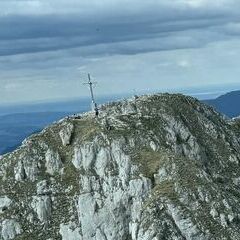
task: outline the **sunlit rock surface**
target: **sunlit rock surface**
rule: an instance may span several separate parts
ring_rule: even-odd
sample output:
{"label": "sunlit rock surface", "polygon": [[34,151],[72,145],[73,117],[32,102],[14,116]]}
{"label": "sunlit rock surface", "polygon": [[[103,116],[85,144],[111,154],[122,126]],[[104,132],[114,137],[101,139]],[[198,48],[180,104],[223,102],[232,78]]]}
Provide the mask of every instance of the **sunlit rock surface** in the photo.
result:
{"label": "sunlit rock surface", "polygon": [[108,240],[149,240],[153,239],[180,240],[240,239],[240,123],[239,119],[230,121],[212,109],[192,98],[180,95],[161,94],[146,96],[103,105],[97,119],[90,113],[66,118],[54,124],[41,132],[26,139],[21,147],[12,153],[5,155],[0,160],[0,239],[19,239]]}

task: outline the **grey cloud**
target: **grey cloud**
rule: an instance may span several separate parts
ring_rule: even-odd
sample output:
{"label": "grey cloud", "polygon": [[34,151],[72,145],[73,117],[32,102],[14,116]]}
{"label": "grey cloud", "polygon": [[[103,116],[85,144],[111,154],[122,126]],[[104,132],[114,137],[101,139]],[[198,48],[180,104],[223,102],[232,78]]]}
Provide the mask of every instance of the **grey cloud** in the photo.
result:
{"label": "grey cloud", "polygon": [[[119,50],[123,50],[122,54],[134,54],[138,48],[140,52],[148,51],[145,46],[130,49],[132,40],[141,43],[155,41],[162,38],[163,42],[162,46],[150,46],[149,51],[155,51],[173,49],[184,48],[185,44],[176,42],[175,46],[171,42],[172,36],[175,32],[177,40],[180,31],[184,37],[186,31],[197,29],[204,32],[212,27],[225,25],[231,22],[238,21],[238,16],[233,9],[239,5],[234,1],[229,0],[227,6],[225,0],[220,0],[218,4],[206,3],[206,0],[193,0],[189,1],[181,0],[174,0],[170,2],[166,0],[158,1],[149,0],[148,2],[130,1],[114,1],[110,0],[98,1],[70,1],[56,0],[50,1],[43,0],[41,1],[34,0],[30,1],[6,1],[0,2],[0,29],[0,56],[5,56],[19,54],[61,50],[82,47],[85,54],[87,56],[86,47],[94,47],[103,44],[106,51],[105,54],[121,54]],[[196,46],[196,41],[202,41],[195,38],[192,46],[190,41],[188,47],[194,47]],[[170,44],[164,43],[169,35],[170,37]],[[208,42],[219,40],[212,37]],[[7,9],[11,9],[11,14],[6,14]],[[232,12],[228,13],[231,5]],[[124,46],[129,42],[129,47]],[[107,48],[105,44],[110,44]],[[89,53],[91,56],[91,48]]]}
{"label": "grey cloud", "polygon": [[[234,82],[238,73],[235,65],[238,60],[238,56],[234,55],[238,46],[240,16],[239,12],[240,3],[236,0],[220,0],[216,1],[198,0],[150,0],[146,1],[132,0],[94,0],[90,1],[62,0],[39,0],[6,1],[2,0],[0,4],[0,79],[1,86],[0,93],[3,100],[10,101],[12,97],[23,101],[27,96],[29,100],[53,97],[69,96],[87,93],[83,90],[79,90],[79,73],[78,68],[95,73],[102,83],[101,93],[116,91],[121,92],[126,80],[132,88],[137,84],[141,89],[159,86],[179,86],[183,83],[187,85],[197,85],[197,82],[207,84],[212,81],[227,82],[232,77]],[[157,86],[159,76],[163,76],[166,81],[160,80]],[[145,82],[149,75],[153,76],[151,80]],[[14,89],[15,93],[10,96],[9,91]],[[222,52],[223,56],[213,58]],[[226,68],[231,72],[230,77]],[[144,69],[141,73],[138,69]],[[214,76],[213,80],[209,79]]]}
{"label": "grey cloud", "polygon": [[[230,20],[226,17],[212,16],[208,16],[208,18],[203,18],[190,16],[186,16],[185,19],[181,17],[175,20],[169,19],[162,20],[158,19],[154,19],[146,15],[137,22],[126,21],[124,22],[117,18],[112,22],[109,18],[100,19],[96,22],[93,22],[89,19],[81,19],[76,16],[70,17],[56,17],[50,16],[38,17],[15,17],[4,18],[2,22],[2,26],[0,34],[0,56],[5,56],[10,55],[48,51],[53,51],[65,49],[91,46],[92,47],[101,44],[110,44],[106,50],[105,54],[117,53],[122,54],[118,51],[124,43],[129,42],[131,47],[131,41],[135,41],[144,42],[144,40],[153,39],[162,38],[164,42],[169,35],[171,39],[174,32],[177,36],[182,31],[184,36],[186,31],[197,29],[200,31],[224,24]],[[150,51],[156,51],[160,50],[173,49],[181,47],[181,43],[176,42],[176,46],[168,43],[165,49],[163,44],[158,47],[150,47]],[[117,49],[110,49],[111,45],[113,47],[116,45]],[[194,47],[195,43],[193,46],[189,43],[189,47]],[[216,41],[213,37],[210,41]],[[142,52],[140,47],[138,51]],[[123,54],[127,54],[126,50]],[[136,49],[133,49],[134,54]],[[119,45],[113,43],[119,43]]]}

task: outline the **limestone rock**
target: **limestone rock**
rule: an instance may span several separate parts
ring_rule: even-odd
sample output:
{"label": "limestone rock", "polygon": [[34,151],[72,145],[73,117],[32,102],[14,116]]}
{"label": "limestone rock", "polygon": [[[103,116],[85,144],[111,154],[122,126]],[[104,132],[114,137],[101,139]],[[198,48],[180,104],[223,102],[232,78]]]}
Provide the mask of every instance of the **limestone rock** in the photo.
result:
{"label": "limestone rock", "polygon": [[22,231],[21,227],[19,223],[13,219],[7,219],[3,221],[1,225],[2,225],[2,229],[1,234],[3,240],[6,240],[15,239],[16,236],[22,233]]}
{"label": "limestone rock", "polygon": [[65,123],[62,127],[62,128],[59,133],[63,146],[66,146],[70,144],[73,130],[74,128],[73,124],[69,123]]}
{"label": "limestone rock", "polygon": [[62,166],[62,163],[59,153],[51,150],[52,149],[48,149],[45,155],[46,162],[45,164],[46,168],[46,172],[47,172],[52,175],[57,172],[59,172]]}
{"label": "limestone rock", "polygon": [[77,225],[73,222],[71,222],[67,224],[63,224],[63,222],[60,226],[60,231],[59,231],[62,237],[62,240],[82,240],[82,236],[80,234],[80,228],[76,226]]}
{"label": "limestone rock", "polygon": [[51,214],[51,198],[48,196],[34,196],[31,205],[33,209],[37,214],[38,218],[41,222],[47,223]]}
{"label": "limestone rock", "polygon": [[95,119],[91,113],[68,117],[54,124],[25,140],[22,146],[12,153],[3,156],[0,160],[0,239],[18,239],[49,240],[53,239],[84,240],[156,240],[160,239],[173,240],[219,240],[226,239],[233,240],[240,239],[240,171],[239,167],[240,153],[240,126],[238,120],[230,121],[209,107],[190,97],[174,94],[155,94],[112,103],[101,106],[99,118]]}
{"label": "limestone rock", "polygon": [[6,196],[2,196],[1,198],[0,196],[0,214],[10,206],[12,202],[12,200]]}

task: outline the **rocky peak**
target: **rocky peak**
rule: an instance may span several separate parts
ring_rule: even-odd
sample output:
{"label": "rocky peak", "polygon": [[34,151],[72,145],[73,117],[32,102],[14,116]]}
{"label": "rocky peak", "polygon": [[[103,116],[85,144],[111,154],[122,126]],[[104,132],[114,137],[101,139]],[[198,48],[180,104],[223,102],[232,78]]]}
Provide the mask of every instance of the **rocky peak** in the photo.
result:
{"label": "rocky peak", "polygon": [[239,168],[240,152],[240,138],[238,124],[230,122],[217,112],[193,98],[181,95],[157,94],[156,95],[144,96],[112,103],[101,106],[99,118],[95,118],[91,113],[68,117],[48,127],[41,132],[26,139],[20,148],[0,159],[0,225],[1,239],[57,239],[110,240],[121,239],[125,240],[172,239],[239,239],[240,203],[240,172]]}

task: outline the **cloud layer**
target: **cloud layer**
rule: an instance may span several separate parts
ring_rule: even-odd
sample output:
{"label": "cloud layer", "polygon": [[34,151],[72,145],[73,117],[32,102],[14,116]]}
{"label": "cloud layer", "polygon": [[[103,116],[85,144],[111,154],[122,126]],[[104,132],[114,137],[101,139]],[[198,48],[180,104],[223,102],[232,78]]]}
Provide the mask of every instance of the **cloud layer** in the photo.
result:
{"label": "cloud layer", "polygon": [[[135,65],[138,58],[142,60],[151,56],[151,60],[145,63],[145,73],[142,73],[145,79],[149,70],[162,64],[174,74],[178,74],[176,68],[191,68],[192,64],[186,57],[201,49],[200,53],[205,53],[205,61],[201,62],[202,66],[208,65],[209,53],[204,50],[219,44],[233,50],[231,46],[238,46],[240,30],[240,16],[239,12],[240,2],[236,0],[219,0],[210,2],[206,0],[151,0],[142,2],[135,0],[95,0],[91,1],[63,0],[2,0],[0,4],[0,81],[3,87],[0,94],[5,96],[6,102],[11,100],[9,92],[14,91],[14,101],[31,100],[35,96],[47,98],[62,97],[62,93],[59,89],[59,81],[65,86],[76,86],[76,80],[79,73],[76,68],[80,66],[87,71],[95,72],[100,79],[106,76],[107,82],[111,82],[110,75],[116,70],[118,76],[111,76],[120,82],[131,79],[133,89],[137,81],[142,90],[145,86],[144,78],[140,81],[136,76],[138,71]],[[175,76],[175,86],[184,85],[189,86],[198,84],[194,79],[194,72],[189,75],[185,74],[179,85],[178,75]],[[33,97],[30,93],[26,98],[26,92],[36,88],[39,84],[45,95],[35,93]],[[102,94],[119,90],[118,84],[110,90],[100,90]],[[100,73],[99,67],[107,62],[111,62],[103,69],[110,74]],[[116,67],[110,64],[119,64],[124,58],[121,71],[117,71]],[[155,71],[153,78],[163,74],[162,67]],[[166,56],[171,56],[171,63],[164,62]],[[65,93],[66,97],[77,94],[70,91]],[[227,79],[219,78],[219,83],[226,83]],[[156,84],[155,88],[160,88],[162,84]],[[85,90],[79,90],[80,94],[85,94]],[[165,72],[163,77],[167,77],[169,73]],[[48,83],[44,88],[42,82]],[[158,62],[152,62],[157,57]],[[155,87],[153,81],[151,88]],[[186,82],[186,76],[190,79]]]}
{"label": "cloud layer", "polygon": [[[219,0],[212,3],[204,0],[191,0],[155,1],[151,0],[146,3],[142,3],[138,1],[114,1],[110,0],[98,1],[57,1],[53,0],[49,1],[45,0],[37,1],[8,1],[0,2],[0,20],[1,24],[0,41],[0,56],[47,51],[54,51],[64,49],[92,46],[103,44],[108,45],[101,54],[136,54],[143,47],[142,51],[153,51],[195,47],[198,47],[210,42],[225,39],[230,35],[238,33],[238,14],[234,11],[240,6],[239,2]],[[93,55],[90,49],[89,54]],[[86,49],[83,53],[87,54]]]}

